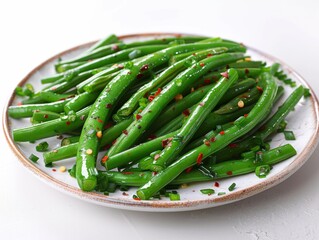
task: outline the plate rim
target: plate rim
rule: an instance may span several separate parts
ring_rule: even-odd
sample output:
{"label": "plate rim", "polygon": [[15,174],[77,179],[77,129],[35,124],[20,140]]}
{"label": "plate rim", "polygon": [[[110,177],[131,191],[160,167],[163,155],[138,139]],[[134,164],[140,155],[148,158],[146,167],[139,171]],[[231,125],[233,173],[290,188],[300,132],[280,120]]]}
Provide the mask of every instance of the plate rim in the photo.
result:
{"label": "plate rim", "polygon": [[[319,141],[319,106],[318,100],[312,88],[303,77],[283,61],[267,53],[246,45],[247,48],[265,57],[281,64],[289,73],[294,75],[302,85],[310,89],[311,95],[310,99],[312,103],[312,110],[314,114],[316,125],[308,144],[297,156],[295,160],[280,172],[262,182],[256,184],[252,186],[232,192],[222,196],[210,199],[185,200],[177,201],[138,201],[131,199],[126,199],[103,195],[96,192],[84,192],[78,188],[74,187],[51,176],[39,168],[25,157],[13,140],[11,135],[10,120],[8,114],[8,108],[13,102],[15,95],[14,90],[11,94],[9,99],[4,108],[2,125],[5,137],[11,149],[17,157],[20,163],[44,182],[57,189],[74,197],[94,203],[110,207],[125,209],[147,211],[151,210],[154,211],[184,211],[196,209],[202,208],[207,208],[238,201],[262,192],[282,182],[298,170],[309,158],[315,149]],[[22,86],[37,71],[50,62],[68,53],[91,45],[97,41],[91,41],[65,50],[49,58],[41,63],[29,72],[16,86]],[[118,36],[121,40],[130,38],[143,37],[170,36],[180,36],[184,35],[199,36],[194,34],[174,33],[166,33],[157,32],[153,33],[142,33],[130,34]]]}

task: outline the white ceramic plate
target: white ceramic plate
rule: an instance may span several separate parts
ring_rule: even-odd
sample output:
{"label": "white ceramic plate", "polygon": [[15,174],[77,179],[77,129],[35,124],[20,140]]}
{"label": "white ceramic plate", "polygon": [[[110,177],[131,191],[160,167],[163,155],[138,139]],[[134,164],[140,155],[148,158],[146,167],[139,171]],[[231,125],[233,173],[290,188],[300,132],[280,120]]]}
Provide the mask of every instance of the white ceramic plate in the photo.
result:
{"label": "white ceramic plate", "polygon": [[[105,206],[124,209],[143,211],[163,212],[184,211],[213,207],[229,203],[243,199],[263,191],[276,185],[286,179],[304,164],[316,147],[318,140],[318,102],[313,91],[311,91],[312,96],[306,100],[302,100],[295,109],[288,117],[288,129],[294,130],[297,140],[288,142],[294,146],[298,153],[296,156],[274,166],[269,175],[263,179],[257,178],[254,173],[218,181],[220,185],[218,188],[214,186],[214,182],[209,182],[190,185],[187,188],[178,190],[181,197],[181,201],[170,201],[166,199],[147,201],[138,201],[131,199],[136,189],[131,189],[124,195],[119,191],[108,196],[95,192],[82,192],[78,187],[75,179],[71,178],[67,172],[63,173],[59,172],[58,168],[63,165],[70,169],[73,165],[74,159],[65,160],[54,164],[54,168],[46,168],[43,163],[42,158],[35,164],[28,159],[31,153],[35,153],[35,148],[36,144],[24,143],[14,143],[11,136],[12,129],[30,126],[29,119],[17,120],[8,117],[6,108],[4,114],[3,126],[8,143],[22,164],[39,178],[49,185],[70,195],[87,201],[93,203]],[[49,59],[30,72],[18,85],[22,85],[27,82],[32,83],[36,90],[41,89],[40,79],[47,76],[54,74],[54,64],[60,56],[65,59],[74,57],[83,50],[89,47],[92,43],[88,43],[65,51]],[[257,60],[265,60],[270,64],[274,62],[279,62],[290,77],[300,85],[310,88],[303,78],[285,64],[271,56],[253,48],[249,48],[248,54]],[[180,34],[157,34],[141,34],[121,36],[122,40],[129,41],[159,37],[165,37]],[[226,192],[225,195],[219,196],[216,194],[208,196],[201,194],[200,190],[205,188],[214,188],[216,192]],[[283,134],[277,134],[273,139],[271,145],[275,147],[286,143]],[[51,149],[58,147],[59,143],[55,136],[45,141],[48,141]],[[8,103],[8,106],[14,105],[18,102],[18,98],[13,94]],[[233,191],[229,193],[228,188],[234,181],[238,187]],[[285,99],[292,90],[289,86],[288,90],[283,97],[281,103]],[[36,153],[37,157],[42,154]]]}

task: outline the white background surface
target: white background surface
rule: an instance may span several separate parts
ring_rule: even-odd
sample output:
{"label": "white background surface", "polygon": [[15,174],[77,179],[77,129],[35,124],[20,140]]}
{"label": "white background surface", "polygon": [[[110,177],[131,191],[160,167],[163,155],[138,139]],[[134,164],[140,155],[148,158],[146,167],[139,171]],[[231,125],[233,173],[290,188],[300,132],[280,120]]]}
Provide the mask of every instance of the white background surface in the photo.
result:
{"label": "white background surface", "polygon": [[[144,32],[184,32],[218,36],[233,39],[263,50],[285,61],[304,77],[319,95],[318,62],[319,51],[318,42],[319,5],[317,0],[289,1],[203,1],[199,0],[193,1],[106,1],[33,1],[0,1],[0,82],[1,86],[0,103],[3,107],[14,87],[30,70],[49,57],[61,51],[81,43],[97,39],[111,33],[122,34]],[[37,179],[20,164],[9,148],[1,131],[0,136],[0,239],[100,239],[104,238],[123,239],[143,239],[182,238],[186,240],[195,238],[210,239],[217,237],[224,239],[319,239],[319,193],[318,189],[319,177],[319,148],[309,160],[297,173],[281,184],[263,193],[239,202],[221,207],[198,211],[179,213],[148,213],[124,211],[101,207],[72,198],[49,187]]]}

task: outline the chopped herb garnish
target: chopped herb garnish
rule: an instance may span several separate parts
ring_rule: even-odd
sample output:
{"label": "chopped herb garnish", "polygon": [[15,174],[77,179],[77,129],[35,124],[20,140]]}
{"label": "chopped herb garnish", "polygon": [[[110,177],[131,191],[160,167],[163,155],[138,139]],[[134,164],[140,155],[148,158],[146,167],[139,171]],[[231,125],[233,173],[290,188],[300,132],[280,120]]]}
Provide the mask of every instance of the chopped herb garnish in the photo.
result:
{"label": "chopped herb garnish", "polygon": [[286,121],[282,121],[279,126],[277,131],[279,132],[283,132],[285,129],[287,125],[287,122]]}
{"label": "chopped herb garnish", "polygon": [[44,152],[48,150],[49,144],[46,142],[43,142],[39,143],[36,147],[36,151],[40,152]]}
{"label": "chopped herb garnish", "polygon": [[29,157],[30,160],[35,163],[39,160],[39,157],[35,156],[37,155],[31,154]]}
{"label": "chopped herb garnish", "polygon": [[296,140],[294,133],[291,131],[285,131],[283,132],[286,140]]}
{"label": "chopped herb garnish", "polygon": [[225,192],[220,192],[219,191],[218,196],[225,195],[227,193]]}
{"label": "chopped herb garnish", "polygon": [[169,197],[171,201],[179,201],[180,199],[180,195],[178,193],[174,194],[176,193],[169,193]]}
{"label": "chopped herb garnish", "polygon": [[75,178],[76,176],[76,165],[75,163],[71,169],[68,169],[68,171],[71,177]]}
{"label": "chopped herb garnish", "polygon": [[272,168],[268,165],[262,165],[257,167],[256,166],[255,172],[256,176],[258,176],[260,178],[265,178],[269,173],[271,169]]}
{"label": "chopped herb garnish", "polygon": [[233,191],[235,189],[236,185],[236,183],[232,183],[228,188],[229,191]]}
{"label": "chopped herb garnish", "polygon": [[311,96],[310,89],[306,88],[304,88],[304,92],[303,96],[306,98],[310,97]]}
{"label": "chopped herb garnish", "polygon": [[23,90],[23,88],[19,86],[17,87],[16,87],[15,91],[16,95],[21,96],[25,96]]}
{"label": "chopped herb garnish", "polygon": [[25,87],[23,91],[24,95],[27,96],[31,97],[34,93],[34,89],[32,85],[29,83],[28,82],[25,86]]}
{"label": "chopped herb garnish", "polygon": [[203,194],[211,195],[215,193],[215,190],[213,189],[202,189],[199,191]]}
{"label": "chopped herb garnish", "polygon": [[251,151],[256,152],[260,150],[260,146],[258,145],[250,149]]}
{"label": "chopped herb garnish", "polygon": [[117,185],[114,183],[109,183],[107,188],[107,192],[112,193],[114,193],[116,191]]}

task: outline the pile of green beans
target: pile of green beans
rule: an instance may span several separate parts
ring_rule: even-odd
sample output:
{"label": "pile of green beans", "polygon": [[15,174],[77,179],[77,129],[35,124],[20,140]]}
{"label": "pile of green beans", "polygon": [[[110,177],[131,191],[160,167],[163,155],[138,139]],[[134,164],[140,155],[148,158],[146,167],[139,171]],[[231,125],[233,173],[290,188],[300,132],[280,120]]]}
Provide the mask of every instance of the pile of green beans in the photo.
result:
{"label": "pile of green beans", "polygon": [[[277,163],[294,156],[296,152],[292,145],[288,144],[269,150],[269,136],[276,133],[288,115],[304,95],[303,86],[296,87],[280,68],[278,64],[269,66],[264,62],[251,60],[245,53],[247,49],[241,44],[226,39],[185,36],[153,39],[128,43],[122,42],[116,35],[110,35],[95,44],[74,59],[59,59],[55,66],[57,74],[40,80],[46,86],[36,93],[31,86],[19,87],[16,92],[22,97],[20,105],[8,107],[8,115],[13,118],[31,118],[31,126],[13,130],[13,139],[17,142],[31,142],[58,135],[64,135],[60,147],[43,152],[44,164],[49,167],[59,161],[73,161],[75,166],[70,173],[76,178],[79,186],[83,191],[107,191],[111,185],[131,187],[138,187],[134,199],[145,200],[152,199],[168,186],[215,180],[264,170]],[[279,86],[279,80],[296,88],[278,109],[274,108],[276,101],[283,95],[286,86]],[[96,168],[98,160],[105,169],[101,170]],[[98,158],[99,151],[103,152],[103,156]]]}

